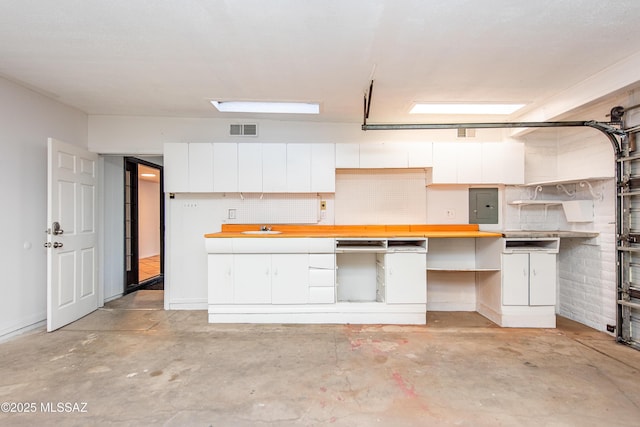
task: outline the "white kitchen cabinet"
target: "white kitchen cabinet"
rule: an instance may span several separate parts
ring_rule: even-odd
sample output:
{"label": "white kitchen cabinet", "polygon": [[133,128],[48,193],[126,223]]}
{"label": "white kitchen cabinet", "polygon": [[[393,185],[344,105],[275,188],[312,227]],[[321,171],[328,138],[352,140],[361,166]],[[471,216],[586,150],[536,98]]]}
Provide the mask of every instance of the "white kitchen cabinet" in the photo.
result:
{"label": "white kitchen cabinet", "polygon": [[232,254],[208,254],[208,304],[234,304],[234,262]]}
{"label": "white kitchen cabinet", "polygon": [[457,181],[455,182],[470,184],[482,183],[482,144],[478,143],[464,143],[456,145],[457,150]]}
{"label": "white kitchen cabinet", "polygon": [[335,146],[335,150],[336,162],[335,164],[336,168],[360,168],[360,156],[359,152],[360,148],[360,145],[356,143],[336,143]]}
{"label": "white kitchen cabinet", "polygon": [[275,254],[271,256],[271,304],[307,304],[309,301],[309,254]]}
{"label": "white kitchen cabinet", "polygon": [[311,146],[311,192],[324,193],[335,193],[335,171],[336,167],[335,150],[335,145],[328,143],[313,143]]}
{"label": "white kitchen cabinet", "polygon": [[413,142],[405,144],[408,155],[408,168],[428,168],[433,166],[433,144],[430,142]]}
{"label": "white kitchen cabinet", "polygon": [[165,143],[163,148],[164,164],[164,192],[189,192],[189,144],[185,143]]}
{"label": "white kitchen cabinet", "polygon": [[423,253],[390,253],[384,255],[384,266],[386,297],[386,302],[390,304],[399,303],[425,303],[427,299],[426,290],[426,255]]}
{"label": "white kitchen cabinet", "polygon": [[531,252],[529,253],[519,253],[503,254],[502,277],[502,303],[506,306],[553,306],[556,302],[556,255],[551,253],[541,253]]}
{"label": "white kitchen cabinet", "polygon": [[433,161],[432,182],[435,184],[446,184],[457,183],[458,157],[458,151],[457,146],[453,143],[433,143]]}
{"label": "white kitchen cabinet", "polygon": [[335,253],[311,253],[309,256],[309,303],[314,304],[330,304],[335,303]]}
{"label": "white kitchen cabinet", "polygon": [[364,143],[360,144],[359,153],[360,158],[359,163],[360,168],[408,168],[408,154],[404,143],[383,143],[375,142],[373,143]]}
{"label": "white kitchen cabinet", "polygon": [[233,254],[234,268],[234,304],[271,304],[271,254]]}
{"label": "white kitchen cabinet", "polygon": [[287,144],[286,149],[286,192],[307,193],[311,191],[311,144]]}
{"label": "white kitchen cabinet", "polygon": [[213,143],[213,192],[238,192],[238,155],[236,143]]}
{"label": "white kitchen cabinet", "polygon": [[287,192],[287,155],[286,144],[278,143],[262,144],[262,192]]}
{"label": "white kitchen cabinet", "polygon": [[520,184],[524,183],[524,144],[520,143],[433,143],[433,160],[432,183],[437,184]]}
{"label": "white kitchen cabinet", "polygon": [[263,172],[262,161],[262,144],[256,143],[238,143],[238,191],[243,192],[262,192],[262,176]]}
{"label": "white kitchen cabinet", "polygon": [[206,143],[189,143],[189,161],[188,165],[189,185],[189,192],[212,192],[214,189],[214,169],[212,144]]}

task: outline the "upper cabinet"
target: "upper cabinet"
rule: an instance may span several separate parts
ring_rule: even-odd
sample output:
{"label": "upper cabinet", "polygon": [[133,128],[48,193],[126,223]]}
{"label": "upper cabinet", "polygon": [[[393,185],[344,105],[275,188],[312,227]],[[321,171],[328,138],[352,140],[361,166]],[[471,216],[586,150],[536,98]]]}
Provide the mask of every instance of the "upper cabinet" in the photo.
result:
{"label": "upper cabinet", "polygon": [[213,192],[238,192],[238,144],[234,143],[213,143]]}
{"label": "upper cabinet", "polygon": [[180,143],[164,143],[164,150],[163,171],[164,179],[164,190],[167,192],[189,192],[189,148],[188,144]]}
{"label": "upper cabinet", "polygon": [[356,144],[352,143],[338,143],[335,148],[336,152],[336,168],[421,168],[433,167],[432,148],[432,143],[428,142],[373,142]]}
{"label": "upper cabinet", "polygon": [[524,143],[433,143],[433,161],[432,184],[524,184]]}
{"label": "upper cabinet", "polygon": [[248,192],[263,192],[262,176],[263,174],[262,153],[262,145],[253,143],[238,143],[238,187],[239,191]]}
{"label": "upper cabinet", "polygon": [[335,144],[315,143],[311,145],[311,191],[322,193],[335,193],[335,175],[336,163]]}
{"label": "upper cabinet", "polygon": [[286,144],[277,143],[271,144],[262,144],[262,172],[263,192],[287,192],[287,149]]}
{"label": "upper cabinet", "polygon": [[403,143],[364,143],[360,144],[359,155],[360,159],[359,164],[360,168],[408,168],[408,154]]}
{"label": "upper cabinet", "polygon": [[311,143],[196,143],[192,144],[172,143],[165,144],[165,188],[166,192],[328,193],[335,192],[335,168],[432,168],[430,184],[524,184],[524,143],[490,143],[468,142],[462,143],[396,142],[380,143]]}
{"label": "upper cabinet", "polygon": [[253,192],[304,193],[335,192],[335,145],[327,143],[299,144],[267,143],[168,143],[164,145],[165,179],[165,192]]}
{"label": "upper cabinet", "polygon": [[286,192],[302,193],[311,192],[311,144],[287,144],[286,149]]}

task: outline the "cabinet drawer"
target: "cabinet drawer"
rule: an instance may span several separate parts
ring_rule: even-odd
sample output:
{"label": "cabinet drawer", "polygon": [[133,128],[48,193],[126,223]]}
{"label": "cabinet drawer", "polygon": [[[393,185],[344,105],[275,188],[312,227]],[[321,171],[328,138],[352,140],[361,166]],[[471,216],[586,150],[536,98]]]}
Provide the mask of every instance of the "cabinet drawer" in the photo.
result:
{"label": "cabinet drawer", "polygon": [[309,269],[309,286],[314,287],[314,286],[321,287],[334,287],[335,283],[335,270],[331,269]]}
{"label": "cabinet drawer", "polygon": [[334,287],[309,287],[309,303],[316,304],[329,304],[335,302],[334,291]]}
{"label": "cabinet drawer", "polygon": [[326,269],[335,269],[335,254],[309,254],[309,268]]}

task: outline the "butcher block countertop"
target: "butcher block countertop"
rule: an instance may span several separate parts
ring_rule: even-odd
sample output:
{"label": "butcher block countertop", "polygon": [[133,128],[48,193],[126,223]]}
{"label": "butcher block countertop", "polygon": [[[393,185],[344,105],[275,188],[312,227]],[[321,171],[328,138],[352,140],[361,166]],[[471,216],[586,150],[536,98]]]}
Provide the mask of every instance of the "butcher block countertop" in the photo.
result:
{"label": "butcher block countertop", "polygon": [[353,238],[408,238],[412,237],[421,238],[499,238],[504,236],[500,233],[479,231],[479,226],[475,224],[443,225],[428,224],[405,225],[272,225],[270,230],[280,232],[276,234],[262,234],[242,233],[248,231],[258,232],[262,226],[258,224],[223,224],[220,232],[204,234],[206,238],[300,238],[304,237]]}

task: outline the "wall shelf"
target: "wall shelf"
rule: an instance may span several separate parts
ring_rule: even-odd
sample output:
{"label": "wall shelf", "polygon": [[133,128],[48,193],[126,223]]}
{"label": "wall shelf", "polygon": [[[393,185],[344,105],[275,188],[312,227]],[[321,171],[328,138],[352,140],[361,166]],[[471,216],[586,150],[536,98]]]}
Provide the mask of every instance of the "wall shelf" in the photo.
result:
{"label": "wall shelf", "polygon": [[545,219],[548,212],[548,207],[553,206],[562,206],[567,220],[569,222],[592,222],[594,219],[594,205],[593,200],[571,200],[567,201],[555,200],[518,200],[507,203],[510,205],[518,206],[518,214],[520,218],[522,206],[544,206]]}
{"label": "wall shelf", "polygon": [[604,180],[615,179],[611,176],[609,177],[592,177],[573,179],[560,179],[544,181],[528,183],[521,185],[525,187],[542,186],[551,186],[560,184],[564,185],[569,184],[574,184],[583,182]]}

